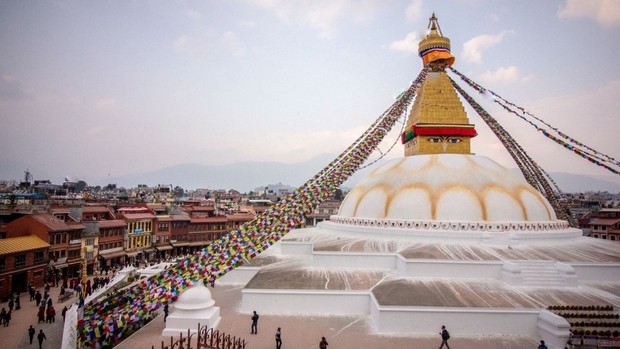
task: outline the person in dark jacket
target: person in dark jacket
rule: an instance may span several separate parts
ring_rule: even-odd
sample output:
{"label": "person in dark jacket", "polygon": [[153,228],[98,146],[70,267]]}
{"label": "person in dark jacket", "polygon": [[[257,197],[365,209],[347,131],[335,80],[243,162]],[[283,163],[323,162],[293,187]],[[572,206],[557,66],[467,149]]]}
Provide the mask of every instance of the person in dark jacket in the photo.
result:
{"label": "person in dark jacket", "polygon": [[31,324],[28,330],[30,344],[32,344],[34,337],[36,331],[35,330]]}
{"label": "person in dark jacket", "polygon": [[256,311],[253,311],[253,314],[251,318],[252,322],[251,327],[251,334],[257,334],[257,325],[259,318],[259,316]]}
{"label": "person in dark jacket", "polygon": [[42,349],[42,344],[45,339],[46,341],[46,336],[43,331],[42,328],[37,336],[39,344],[39,349]]}
{"label": "person in dark jacket", "polygon": [[440,345],[439,349],[442,349],[444,345],[445,345],[447,349],[451,349],[450,348],[448,344],[448,340],[450,337],[449,333],[446,329],[445,326],[442,325],[441,330],[439,333],[441,335],[442,341],[441,345]]}

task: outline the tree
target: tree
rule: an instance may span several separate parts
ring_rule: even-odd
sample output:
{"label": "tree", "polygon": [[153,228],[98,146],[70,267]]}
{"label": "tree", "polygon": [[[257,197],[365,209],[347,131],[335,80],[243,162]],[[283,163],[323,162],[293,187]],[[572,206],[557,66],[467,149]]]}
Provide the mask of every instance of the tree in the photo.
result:
{"label": "tree", "polygon": [[335,190],[334,195],[335,200],[340,201],[341,201],[345,198],[344,197],[342,190],[339,188]]}
{"label": "tree", "polygon": [[88,186],[86,182],[82,180],[81,180],[77,182],[75,186],[75,192],[81,192]]}
{"label": "tree", "polygon": [[185,195],[185,191],[182,187],[178,186],[175,186],[173,190],[173,196],[176,197],[183,197]]}

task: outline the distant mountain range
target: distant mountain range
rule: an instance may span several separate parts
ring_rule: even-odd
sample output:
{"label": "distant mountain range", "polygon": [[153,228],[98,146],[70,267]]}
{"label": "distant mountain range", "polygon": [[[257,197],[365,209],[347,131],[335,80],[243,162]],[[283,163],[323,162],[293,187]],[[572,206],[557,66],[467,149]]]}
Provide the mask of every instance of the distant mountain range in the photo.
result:
{"label": "distant mountain range", "polygon": [[[291,164],[287,164],[276,162],[241,162],[218,166],[194,164],[184,164],[169,167],[156,171],[127,176],[112,178],[104,178],[101,184],[116,183],[120,186],[133,187],[139,184],[146,184],[150,186],[161,184],[170,184],[188,189],[206,188],[215,189],[229,189],[233,188],[242,192],[248,192],[265,185],[279,182],[296,187],[302,184],[316,174],[327,164],[334,159],[335,155],[323,155],[307,161]],[[592,176],[557,172],[559,173],[549,173],[562,190],[569,193],[593,191],[607,191],[611,193],[620,193],[620,179],[612,176]],[[377,165],[359,171],[342,186],[352,187],[372,169],[384,163],[380,160]]]}
{"label": "distant mountain range", "polygon": [[[181,164],[154,171],[122,176],[81,179],[92,185],[106,185],[110,183],[116,184],[120,187],[134,187],[140,184],[155,186],[159,184],[178,186],[188,189],[206,188],[211,189],[235,189],[241,192],[248,192],[272,183],[281,183],[295,187],[299,186],[309,179],[336,157],[332,154],[325,154],[303,162],[288,164],[276,162],[240,162],[224,165]],[[607,191],[611,193],[620,193],[620,178],[616,176],[593,176],[564,173],[549,173],[564,192],[570,193],[592,191]],[[384,162],[380,160],[376,165],[361,170],[345,183],[343,187],[352,187],[373,168]],[[35,179],[54,179],[43,169],[36,169]],[[0,179],[22,179],[14,176],[6,176],[10,173],[0,169]]]}

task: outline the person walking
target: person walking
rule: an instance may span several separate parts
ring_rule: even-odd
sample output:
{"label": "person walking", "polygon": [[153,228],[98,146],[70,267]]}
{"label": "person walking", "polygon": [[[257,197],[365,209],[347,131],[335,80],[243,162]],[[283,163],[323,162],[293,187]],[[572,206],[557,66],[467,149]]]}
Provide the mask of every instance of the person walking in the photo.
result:
{"label": "person walking", "polygon": [[253,311],[253,314],[251,318],[252,322],[251,327],[251,334],[257,334],[257,325],[259,317],[259,316],[256,311]]}
{"label": "person walking", "polygon": [[441,330],[439,333],[441,335],[442,341],[441,345],[440,345],[439,349],[442,349],[444,345],[445,345],[447,349],[451,349],[450,348],[448,344],[448,340],[450,337],[449,333],[446,329],[444,325],[442,325]]}
{"label": "person walking", "polygon": [[39,306],[42,299],[42,296],[39,290],[37,290],[35,294],[35,297],[36,305]]}
{"label": "person walking", "polygon": [[546,345],[544,340],[540,340],[540,346],[539,344],[538,349],[548,349],[548,347]]}
{"label": "person walking", "polygon": [[63,310],[62,310],[61,314],[63,318],[63,323],[64,323],[66,315],[66,314],[68,310],[67,306],[64,306]]}
{"label": "person walking", "polygon": [[169,305],[167,302],[164,307],[164,322],[166,322],[166,320],[169,314]]}
{"label": "person walking", "polygon": [[35,330],[31,324],[28,330],[30,344],[32,344],[34,337],[36,331]]}
{"label": "person walking", "polygon": [[37,337],[39,345],[39,349],[42,349],[42,345],[44,340],[46,340],[46,336],[43,331],[42,329],[41,329]]}
{"label": "person walking", "polygon": [[282,344],[281,337],[281,329],[282,328],[278,327],[275,334],[276,349],[281,349]]}
{"label": "person walking", "polygon": [[329,342],[327,342],[325,337],[322,337],[322,339],[319,344],[319,349],[327,349],[328,343]]}
{"label": "person walking", "polygon": [[5,315],[4,322],[4,327],[8,327],[10,324],[11,317],[12,311],[8,311]]}

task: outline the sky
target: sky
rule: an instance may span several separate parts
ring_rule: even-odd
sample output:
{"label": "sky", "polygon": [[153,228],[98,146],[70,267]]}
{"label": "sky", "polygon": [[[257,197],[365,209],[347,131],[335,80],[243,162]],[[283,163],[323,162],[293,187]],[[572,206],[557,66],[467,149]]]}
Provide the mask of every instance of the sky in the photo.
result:
{"label": "sky", "polygon": [[[0,3],[0,179],[21,179],[27,167],[37,180],[46,177],[59,184],[66,177],[103,185],[106,177],[148,172],[180,164],[192,163],[215,165],[246,161],[302,162],[324,154],[338,154],[350,144],[407,88],[423,67],[417,52],[418,41],[427,34],[428,17],[435,11],[443,34],[450,38],[457,70],[583,143],[619,160],[620,102],[620,0],[441,0],[324,0],[134,1],[8,0]],[[619,177],[563,149],[517,118],[499,109],[492,101],[468,90],[508,131],[538,164],[548,171]],[[474,153],[490,157],[508,167],[516,167],[504,149],[478,116],[469,110],[470,122],[476,124],[479,136],[472,140]],[[398,127],[379,147],[386,151],[398,136]],[[404,153],[400,143],[386,157],[400,157]]]}

